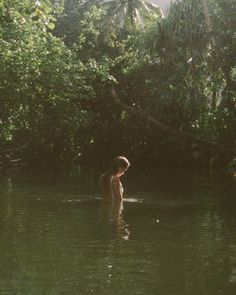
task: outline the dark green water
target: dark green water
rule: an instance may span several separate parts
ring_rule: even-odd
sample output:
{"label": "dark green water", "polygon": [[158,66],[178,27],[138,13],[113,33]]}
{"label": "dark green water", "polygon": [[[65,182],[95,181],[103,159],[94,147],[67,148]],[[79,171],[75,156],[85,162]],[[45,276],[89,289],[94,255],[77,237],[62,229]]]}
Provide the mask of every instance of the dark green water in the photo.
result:
{"label": "dark green water", "polygon": [[1,264],[0,279],[0,295],[17,294],[53,294],[57,295],[96,294],[184,295],[236,295],[236,178],[212,178],[205,176],[158,176],[146,177],[142,175],[133,177],[132,172],[123,180],[127,195],[122,209],[118,206],[111,207],[103,205],[100,199],[95,182],[87,179],[51,178],[46,182],[45,178],[15,177],[4,177],[1,182],[0,257]]}

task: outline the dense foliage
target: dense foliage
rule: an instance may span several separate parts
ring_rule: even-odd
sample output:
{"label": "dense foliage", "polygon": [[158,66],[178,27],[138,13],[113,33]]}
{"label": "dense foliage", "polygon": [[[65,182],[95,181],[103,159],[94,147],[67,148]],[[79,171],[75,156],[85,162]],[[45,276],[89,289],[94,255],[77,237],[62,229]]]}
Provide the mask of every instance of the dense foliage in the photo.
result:
{"label": "dense foliage", "polygon": [[[229,161],[234,155],[236,140],[235,128],[236,124],[236,4],[234,0],[187,0],[177,1],[170,7],[167,17],[163,18],[158,8],[149,6],[150,15],[145,10],[145,1],[117,1],[115,6],[114,1],[50,0],[35,1],[25,0],[0,0],[0,45],[1,51],[0,68],[0,157],[3,164],[7,155],[4,150],[25,146],[16,152],[25,162],[33,164],[44,163],[59,165],[83,162],[103,162],[117,154],[125,154],[137,162],[143,164],[191,165],[218,166]],[[114,101],[110,91],[112,86],[124,104],[132,108],[131,112]],[[167,128],[160,128],[149,120],[151,116]],[[140,116],[134,115],[133,110]]]}

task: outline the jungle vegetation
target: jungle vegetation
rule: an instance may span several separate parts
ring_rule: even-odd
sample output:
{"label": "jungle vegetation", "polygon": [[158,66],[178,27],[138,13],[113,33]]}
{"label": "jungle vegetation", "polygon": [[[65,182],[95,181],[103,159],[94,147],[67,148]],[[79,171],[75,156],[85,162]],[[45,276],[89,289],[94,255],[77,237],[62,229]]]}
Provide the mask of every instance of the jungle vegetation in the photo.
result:
{"label": "jungle vegetation", "polygon": [[19,158],[24,163],[31,165],[69,166],[80,163],[95,165],[109,160],[114,156],[120,154],[128,156],[132,161],[144,166],[189,167],[220,170],[236,155],[236,0],[176,0],[170,7],[165,17],[157,6],[141,0],[114,1],[76,0],[0,0],[0,162],[2,167]]}

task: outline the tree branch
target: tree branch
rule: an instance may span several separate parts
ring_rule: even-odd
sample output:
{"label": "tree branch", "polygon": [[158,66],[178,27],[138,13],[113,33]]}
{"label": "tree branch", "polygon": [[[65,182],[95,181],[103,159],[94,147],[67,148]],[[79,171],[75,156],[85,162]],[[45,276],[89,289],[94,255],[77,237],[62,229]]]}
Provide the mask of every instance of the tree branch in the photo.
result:
{"label": "tree branch", "polygon": [[152,124],[162,130],[168,133],[185,138],[191,139],[198,142],[207,144],[207,145],[229,152],[233,154],[236,154],[236,148],[231,148],[215,141],[195,135],[190,134],[190,133],[174,129],[164,124],[152,116],[142,111],[140,111],[128,105],[122,101],[121,100],[117,94],[113,86],[110,90],[112,98],[113,98],[114,102],[122,108],[135,116],[142,118],[145,121]]}

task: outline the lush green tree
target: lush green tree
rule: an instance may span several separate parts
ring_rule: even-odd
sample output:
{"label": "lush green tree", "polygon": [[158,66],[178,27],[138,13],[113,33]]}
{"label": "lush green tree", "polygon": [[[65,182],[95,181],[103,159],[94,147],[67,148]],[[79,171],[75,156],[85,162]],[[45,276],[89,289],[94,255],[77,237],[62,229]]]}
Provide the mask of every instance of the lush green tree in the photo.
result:
{"label": "lush green tree", "polygon": [[[198,164],[200,159],[204,162],[214,162],[216,158],[222,157],[228,159],[233,153],[235,137],[232,131],[235,127],[235,83],[231,77],[235,67],[235,59],[232,53],[235,47],[235,28],[233,19],[230,17],[235,9],[234,3],[225,3],[218,1],[210,1],[208,8],[208,17],[201,1],[195,1],[188,0],[175,2],[171,7],[168,16],[142,36],[138,49],[141,54],[138,62],[127,71],[128,75],[124,81],[129,84],[121,88],[129,91],[118,92],[123,101],[135,106],[136,110],[143,110],[164,124],[168,128],[161,128],[169,131],[160,132],[154,128],[149,128],[149,149],[158,148],[159,152],[148,153],[153,158],[159,154],[164,155],[173,162],[176,158],[176,154],[183,154],[182,160],[179,156],[177,160],[190,162],[196,158]],[[230,66],[226,67],[225,58],[230,53],[228,60]],[[225,101],[230,102],[230,107],[224,107]],[[143,139],[143,143],[147,148],[147,140]],[[225,44],[220,45],[221,36]],[[226,17],[225,27],[221,25]],[[207,21],[210,20],[211,28]],[[143,52],[142,48],[147,48]]]}
{"label": "lush green tree", "polygon": [[53,36],[50,31],[53,27],[50,22],[54,20],[58,7],[54,10],[55,2],[51,7],[47,1],[37,3],[17,1],[5,1],[0,8],[0,15],[1,33],[0,38],[1,56],[0,87],[1,91],[0,124],[1,149],[5,150],[9,146],[28,145],[27,152],[24,152],[24,158],[29,161],[40,162],[47,160],[58,162],[70,162],[81,153],[82,142],[87,140],[86,132],[81,131],[88,123],[90,116],[87,106],[88,100],[95,94],[91,85],[93,79],[103,79],[106,69],[102,66],[97,65],[94,60],[89,60],[86,65],[79,60],[77,54],[68,49],[61,40]]}
{"label": "lush green tree", "polygon": [[[229,151],[233,150],[235,141],[235,32],[235,1],[206,0],[198,1],[189,0],[175,1],[170,8],[167,16],[162,18],[159,9],[153,9],[144,1],[39,1],[33,2],[28,0],[11,2],[7,0],[1,2],[0,9],[0,46],[1,50],[0,91],[1,98],[0,119],[1,128],[0,133],[2,149],[27,143],[29,148],[21,153],[27,159],[36,162],[45,161],[59,163],[71,163],[77,160],[95,163],[101,156],[109,158],[118,154],[126,154],[143,163],[166,163],[186,165],[214,163],[220,159],[228,160],[232,155]],[[146,20],[144,28],[139,22],[142,18]],[[150,14],[145,15],[146,7],[150,7]],[[116,96],[111,94],[111,89],[115,89]]]}
{"label": "lush green tree", "polygon": [[[227,14],[231,14],[234,8],[233,2],[222,14],[222,2],[216,1],[199,1],[186,0],[174,2],[171,7],[167,17],[143,30],[136,30],[131,25],[132,21],[122,23],[126,26],[121,30],[107,25],[110,21],[110,15],[127,5],[126,1],[120,3],[116,2],[116,8],[112,1],[108,3],[109,13],[105,12],[100,6],[90,7],[82,19],[79,37],[76,44],[78,55],[88,60],[91,55],[101,63],[106,62],[112,74],[118,82],[115,89],[124,103],[157,119],[165,129],[149,124],[149,120],[141,120],[123,108],[118,107],[111,99],[108,85],[104,89],[99,83],[93,86],[97,95],[90,104],[94,118],[91,122],[91,140],[85,151],[91,150],[89,157],[98,153],[117,153],[124,152],[140,157],[182,163],[196,161],[196,163],[212,161],[220,154],[229,152],[219,152],[225,144],[225,151],[233,147],[234,136],[231,131],[234,127],[234,116],[226,120],[230,126],[225,129],[225,108],[222,107],[227,96],[221,97],[226,92],[225,81],[231,81],[228,85],[233,85],[232,81],[227,74],[223,66],[219,67],[219,57],[223,62],[226,51],[220,54],[219,48],[223,47],[215,40],[220,39],[219,32],[223,35],[230,29],[230,38],[234,38],[233,19],[230,26],[223,28],[218,18],[228,18]],[[231,64],[228,70],[230,74],[234,68],[234,59],[231,54],[228,59]],[[226,44],[230,44],[230,53],[235,45],[228,39]],[[228,91],[233,99],[234,91]],[[87,1],[88,4],[101,2]],[[107,22],[101,22],[103,18],[107,18]],[[232,106],[229,112],[234,113]],[[182,157],[175,156],[182,153]],[[196,140],[203,137],[202,141]]]}

